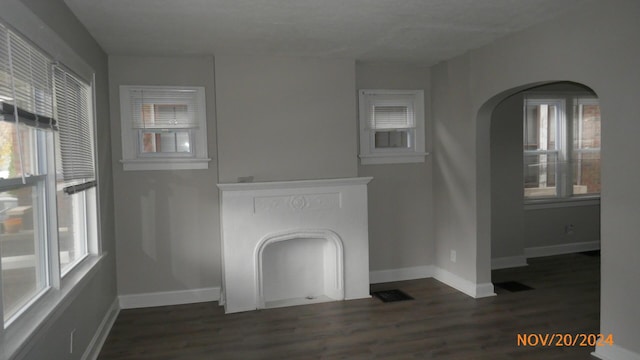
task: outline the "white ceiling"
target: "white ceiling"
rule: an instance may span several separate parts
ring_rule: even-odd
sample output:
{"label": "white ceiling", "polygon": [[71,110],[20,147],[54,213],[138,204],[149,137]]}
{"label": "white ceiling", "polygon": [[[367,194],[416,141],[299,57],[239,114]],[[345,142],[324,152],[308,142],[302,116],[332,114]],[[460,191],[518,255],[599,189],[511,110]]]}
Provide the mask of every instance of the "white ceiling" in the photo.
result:
{"label": "white ceiling", "polygon": [[122,55],[180,55],[199,54],[307,56],[349,58],[368,61],[404,62],[431,65],[478,47],[511,33],[577,8],[592,0],[64,0],[67,4],[107,53]]}

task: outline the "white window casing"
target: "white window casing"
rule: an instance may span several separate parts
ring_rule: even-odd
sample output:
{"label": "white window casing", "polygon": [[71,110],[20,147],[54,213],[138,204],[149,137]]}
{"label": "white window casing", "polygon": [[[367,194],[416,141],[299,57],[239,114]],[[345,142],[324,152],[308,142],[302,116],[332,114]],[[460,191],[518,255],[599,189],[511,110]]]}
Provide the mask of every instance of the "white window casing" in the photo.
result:
{"label": "white window casing", "polygon": [[379,164],[410,163],[424,162],[425,155],[425,123],[424,90],[390,90],[364,89],[359,91],[360,160],[362,165]]}
{"label": "white window casing", "polygon": [[204,87],[180,86],[138,86],[122,85],[120,89],[121,130],[123,157],[121,161],[125,170],[166,170],[207,169],[210,159],[207,152],[205,91]]}

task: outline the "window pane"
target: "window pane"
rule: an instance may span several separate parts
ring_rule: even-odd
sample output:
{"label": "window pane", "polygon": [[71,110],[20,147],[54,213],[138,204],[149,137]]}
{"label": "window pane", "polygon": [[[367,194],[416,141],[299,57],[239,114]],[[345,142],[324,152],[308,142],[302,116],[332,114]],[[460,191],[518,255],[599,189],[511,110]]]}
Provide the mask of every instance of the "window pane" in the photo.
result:
{"label": "window pane", "polygon": [[595,104],[580,104],[578,114],[574,121],[574,149],[599,149],[600,147],[601,122],[599,105]]}
{"label": "window pane", "polygon": [[557,105],[553,104],[527,104],[526,109],[524,128],[524,150],[557,150],[556,145],[559,109]]}
{"label": "window pane", "polygon": [[85,226],[86,222],[86,190],[72,195],[68,195],[63,191],[58,191],[57,195],[58,217],[59,251],[61,272],[64,273],[78,260],[87,255],[87,235]]}
{"label": "window pane", "polygon": [[409,148],[409,131],[375,131],[375,148]]}
{"label": "window pane", "polygon": [[47,287],[46,270],[46,255],[44,251],[44,235],[42,231],[45,227],[40,218],[39,214],[42,210],[40,206],[43,196],[38,189],[38,186],[26,186],[15,190],[0,192],[0,218],[2,225],[0,235],[0,253],[2,257],[2,288],[4,319],[5,322],[41,291]]}
{"label": "window pane", "polygon": [[549,197],[557,196],[556,178],[558,163],[556,153],[546,154],[524,155],[524,194],[525,198]]}
{"label": "window pane", "polygon": [[142,153],[191,153],[190,136],[190,131],[165,131],[161,132],[157,131],[142,131],[141,133]]}
{"label": "window pane", "polygon": [[[38,159],[36,149],[37,134],[38,130],[22,124],[16,125],[14,122],[0,121],[0,178],[15,178],[20,177],[24,174],[39,174],[38,167]],[[21,158],[19,149],[22,148],[22,158]],[[19,132],[20,138],[17,137]]]}
{"label": "window pane", "polygon": [[600,152],[587,151],[587,152],[575,151],[573,155],[573,194],[575,195],[600,194]]}

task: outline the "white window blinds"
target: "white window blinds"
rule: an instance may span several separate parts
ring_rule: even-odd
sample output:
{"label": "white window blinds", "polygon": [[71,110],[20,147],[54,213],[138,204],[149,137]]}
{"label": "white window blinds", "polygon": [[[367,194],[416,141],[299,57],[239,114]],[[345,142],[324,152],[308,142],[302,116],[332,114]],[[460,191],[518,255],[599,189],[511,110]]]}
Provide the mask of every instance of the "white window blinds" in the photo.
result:
{"label": "white window blinds", "polygon": [[385,96],[371,96],[369,106],[369,128],[379,130],[404,129],[415,128],[415,117],[412,103],[406,100],[406,96],[399,96],[387,95]]}
{"label": "white window blinds", "polygon": [[203,115],[198,113],[198,95],[196,90],[188,89],[138,88],[129,89],[131,99],[132,113],[132,127],[137,128],[165,129],[194,128],[198,127],[198,118]]}
{"label": "white window blinds", "polygon": [[91,86],[59,66],[54,66],[55,117],[58,121],[59,150],[60,152],[58,170],[64,181],[84,181],[91,182],[95,179],[94,156],[94,141],[93,134]]}
{"label": "white window blinds", "polygon": [[51,59],[46,56],[26,41],[5,27],[0,25],[0,111],[3,115],[4,120],[11,121],[19,121],[29,125],[39,126],[44,125],[54,126],[55,122],[52,118],[53,113]]}

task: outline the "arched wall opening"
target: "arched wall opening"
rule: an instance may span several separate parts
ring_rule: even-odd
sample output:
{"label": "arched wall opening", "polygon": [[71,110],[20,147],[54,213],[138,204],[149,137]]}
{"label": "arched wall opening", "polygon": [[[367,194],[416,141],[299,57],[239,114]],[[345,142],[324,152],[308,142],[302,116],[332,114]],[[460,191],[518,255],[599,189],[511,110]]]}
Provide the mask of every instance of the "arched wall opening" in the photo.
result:
{"label": "arched wall opening", "polygon": [[[544,81],[517,86],[494,95],[481,106],[477,114],[477,169],[478,173],[477,192],[477,270],[478,282],[490,281],[492,269],[526,265],[526,258],[531,257],[599,249],[600,231],[600,217],[599,198],[577,205],[588,205],[570,208],[556,204],[554,209],[543,210],[547,205],[537,207],[528,205],[530,211],[525,215],[523,182],[523,114],[525,94],[542,94],[564,96],[568,98],[571,94],[586,94],[597,98],[596,92],[591,88],[580,83],[567,81]],[[580,192],[585,188],[575,185],[569,191]],[[531,239],[544,233],[546,237],[537,242]],[[525,235],[525,216],[528,230],[535,229]],[[567,162],[558,166],[576,166]],[[568,109],[568,116],[572,114]]]}

